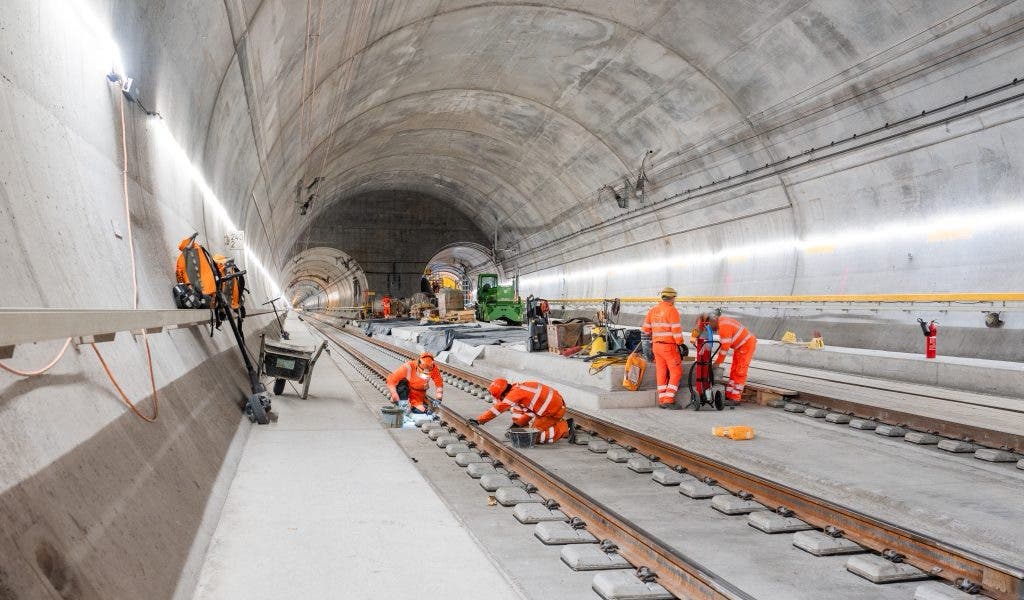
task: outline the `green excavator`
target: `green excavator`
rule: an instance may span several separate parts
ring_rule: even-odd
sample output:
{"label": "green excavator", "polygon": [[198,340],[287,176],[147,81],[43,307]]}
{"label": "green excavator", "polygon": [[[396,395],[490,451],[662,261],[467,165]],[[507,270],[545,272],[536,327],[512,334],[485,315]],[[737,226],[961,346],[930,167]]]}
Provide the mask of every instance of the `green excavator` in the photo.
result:
{"label": "green excavator", "polygon": [[477,284],[476,320],[484,322],[489,322],[497,320],[503,320],[512,324],[522,324],[524,315],[524,306],[518,294],[518,276],[511,285],[499,285],[498,274],[479,274]]}

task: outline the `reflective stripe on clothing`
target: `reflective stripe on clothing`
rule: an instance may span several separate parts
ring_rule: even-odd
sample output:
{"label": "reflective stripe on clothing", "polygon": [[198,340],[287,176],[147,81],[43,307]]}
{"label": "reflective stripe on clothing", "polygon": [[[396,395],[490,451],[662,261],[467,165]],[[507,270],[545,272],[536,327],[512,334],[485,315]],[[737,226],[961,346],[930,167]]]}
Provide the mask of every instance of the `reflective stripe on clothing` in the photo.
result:
{"label": "reflective stripe on clothing", "polygon": [[678,311],[672,302],[663,301],[651,308],[646,316],[641,330],[643,334],[651,336],[655,342],[671,342],[677,345],[683,343],[682,328]]}

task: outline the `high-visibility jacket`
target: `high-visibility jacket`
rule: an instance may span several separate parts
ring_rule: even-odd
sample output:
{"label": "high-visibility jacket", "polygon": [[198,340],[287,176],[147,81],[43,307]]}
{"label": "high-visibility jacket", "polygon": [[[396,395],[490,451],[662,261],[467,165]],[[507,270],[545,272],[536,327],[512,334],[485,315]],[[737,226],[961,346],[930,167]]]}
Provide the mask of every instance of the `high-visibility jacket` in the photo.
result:
{"label": "high-visibility jacket", "polygon": [[539,417],[561,418],[565,412],[564,400],[558,391],[546,385],[533,381],[527,381],[520,383],[515,383],[502,399],[494,403],[492,407],[476,418],[481,423],[485,423],[515,406],[521,407],[528,415]]}
{"label": "high-visibility jacket", "polygon": [[748,343],[752,340],[756,340],[755,336],[744,326],[736,320],[730,317],[721,316],[718,320],[718,335],[720,339],[721,346],[717,356],[716,363],[723,363],[727,352],[731,347],[734,351]]}
{"label": "high-visibility jacket", "polygon": [[403,379],[408,381],[410,392],[410,403],[419,404],[416,400],[424,398],[431,379],[434,383],[436,390],[436,399],[441,401],[443,394],[443,380],[440,372],[435,364],[428,373],[423,373],[418,369],[417,360],[412,360],[401,365],[390,374],[387,379],[387,385],[394,399],[397,395],[397,386]]}
{"label": "high-visibility jacket", "polygon": [[676,345],[684,344],[684,340],[679,313],[672,302],[662,301],[650,309],[641,328],[642,333],[651,337],[653,343],[672,343]]}

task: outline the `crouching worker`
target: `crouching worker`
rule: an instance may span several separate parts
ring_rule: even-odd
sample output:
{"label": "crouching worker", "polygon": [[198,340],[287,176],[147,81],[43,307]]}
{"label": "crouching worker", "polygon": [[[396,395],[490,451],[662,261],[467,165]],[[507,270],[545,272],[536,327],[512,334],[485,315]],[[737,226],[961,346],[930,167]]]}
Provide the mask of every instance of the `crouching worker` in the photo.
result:
{"label": "crouching worker", "polygon": [[574,431],[572,420],[563,419],[566,409],[561,393],[549,386],[533,381],[511,383],[500,377],[489,385],[489,392],[495,399],[494,405],[475,419],[471,419],[470,423],[479,424],[486,423],[506,411],[513,410],[513,424],[522,427],[531,426],[539,431],[539,443],[553,443],[564,437],[569,436],[571,442]]}
{"label": "crouching worker", "polygon": [[430,408],[426,394],[430,381],[434,381],[436,402],[441,402],[443,394],[443,379],[431,353],[423,351],[418,359],[410,361],[401,365],[390,374],[387,379],[387,385],[391,395],[392,403],[397,404],[407,396],[411,412],[421,414],[430,413]]}
{"label": "crouching worker", "polygon": [[722,316],[715,312],[701,317],[719,337],[721,345],[715,361],[715,367],[721,366],[730,348],[733,353],[726,390],[726,399],[735,405],[740,402],[747,378],[749,366],[756,348],[757,339],[748,329],[735,319],[726,316]]}

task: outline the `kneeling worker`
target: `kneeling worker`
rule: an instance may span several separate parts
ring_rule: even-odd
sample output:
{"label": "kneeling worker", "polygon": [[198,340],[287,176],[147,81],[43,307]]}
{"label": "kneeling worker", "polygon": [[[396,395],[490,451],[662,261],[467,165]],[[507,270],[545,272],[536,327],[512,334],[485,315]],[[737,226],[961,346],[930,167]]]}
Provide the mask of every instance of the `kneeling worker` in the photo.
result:
{"label": "kneeling worker", "polygon": [[726,398],[735,403],[740,402],[748,373],[748,369],[756,348],[757,339],[749,330],[735,319],[725,316],[720,316],[717,312],[708,315],[705,319],[720,339],[721,346],[715,361],[716,366],[721,365],[724,360],[729,349],[733,350],[733,355],[726,390]]}
{"label": "kneeling worker", "polygon": [[521,427],[532,426],[540,431],[539,443],[552,443],[568,435],[571,441],[574,430],[572,422],[563,418],[566,410],[561,394],[549,386],[533,381],[518,383],[510,383],[506,379],[500,378],[494,380],[489,387],[489,392],[495,399],[494,405],[475,419],[471,419],[470,423],[479,424],[485,423],[512,408],[514,424]]}
{"label": "kneeling worker", "polygon": [[428,352],[422,352],[418,359],[407,362],[401,365],[390,374],[387,379],[387,384],[393,403],[397,404],[402,398],[398,388],[404,381],[408,389],[408,399],[411,412],[422,414],[429,412],[426,393],[431,380],[435,383],[436,401],[441,402],[443,394],[443,380],[440,372],[435,364],[433,355]]}

